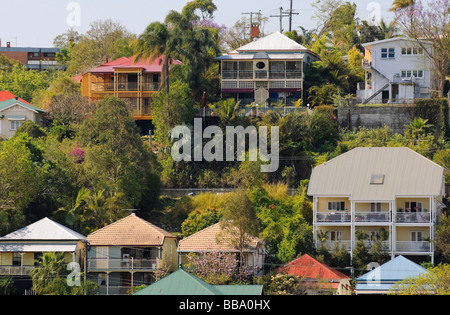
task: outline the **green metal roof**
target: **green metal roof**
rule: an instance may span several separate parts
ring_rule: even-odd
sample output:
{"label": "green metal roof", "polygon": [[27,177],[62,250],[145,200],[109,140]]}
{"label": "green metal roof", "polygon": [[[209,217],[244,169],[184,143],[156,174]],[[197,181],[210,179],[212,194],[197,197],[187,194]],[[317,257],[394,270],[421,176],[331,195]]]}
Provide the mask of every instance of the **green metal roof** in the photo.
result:
{"label": "green metal roof", "polygon": [[211,285],[186,271],[181,268],[180,269],[143,289],[135,293],[134,295],[261,295],[262,291],[262,285]]}
{"label": "green metal roof", "polygon": [[0,111],[12,105],[17,104],[18,104],[32,110],[43,113],[45,112],[44,110],[31,105],[21,101],[14,98],[7,100],[0,102]]}

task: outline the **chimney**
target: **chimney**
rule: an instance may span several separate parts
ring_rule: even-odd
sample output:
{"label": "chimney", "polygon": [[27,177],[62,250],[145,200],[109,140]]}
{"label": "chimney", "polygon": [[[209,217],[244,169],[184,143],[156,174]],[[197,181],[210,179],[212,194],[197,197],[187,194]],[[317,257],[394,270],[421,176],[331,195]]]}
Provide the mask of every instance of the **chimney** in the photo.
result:
{"label": "chimney", "polygon": [[253,22],[251,26],[251,35],[252,39],[255,38],[259,38],[260,36],[260,24],[257,22]]}
{"label": "chimney", "polygon": [[7,46],[5,47],[10,48],[11,47],[11,43],[9,42],[7,42]]}

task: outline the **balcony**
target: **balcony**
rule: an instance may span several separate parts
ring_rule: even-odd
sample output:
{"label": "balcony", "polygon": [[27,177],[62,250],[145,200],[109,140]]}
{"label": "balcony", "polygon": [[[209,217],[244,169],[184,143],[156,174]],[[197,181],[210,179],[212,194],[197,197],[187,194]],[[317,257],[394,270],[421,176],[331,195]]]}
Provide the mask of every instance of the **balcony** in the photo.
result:
{"label": "balcony", "polygon": [[396,223],[431,223],[431,213],[429,212],[417,212],[413,213],[409,212],[398,212],[395,217],[396,221]]}
{"label": "balcony", "polygon": [[145,259],[123,258],[116,258],[118,259],[110,258],[103,258],[99,259],[88,259],[88,269],[90,272],[95,271],[102,271],[106,270],[111,271],[124,271],[135,270],[140,271],[148,270],[152,271],[157,270],[157,259]]}
{"label": "balcony", "polygon": [[34,266],[0,266],[0,275],[3,276],[27,276],[31,274],[31,271],[36,267]]}
{"label": "balcony", "polygon": [[319,222],[326,223],[330,222],[335,223],[340,223],[351,222],[351,213],[349,212],[318,212],[316,217],[316,221]]}
{"label": "balcony", "polygon": [[399,252],[426,253],[431,252],[432,250],[431,246],[431,242],[427,241],[397,241],[396,244],[396,251]]}
{"label": "balcony", "polygon": [[345,249],[345,250],[349,251],[352,248],[350,240],[327,240],[323,242],[317,242],[316,246],[317,248],[321,246],[322,246],[330,250],[339,249],[341,249],[343,245]]}
{"label": "balcony", "polygon": [[114,83],[92,83],[91,88],[92,92],[115,92],[119,91],[124,92],[151,91],[158,91],[160,84],[159,82],[153,82],[149,83],[143,83],[139,85],[138,83],[118,83],[116,87]]}
{"label": "balcony", "polygon": [[355,215],[355,222],[391,222],[391,216],[390,212],[356,212]]}

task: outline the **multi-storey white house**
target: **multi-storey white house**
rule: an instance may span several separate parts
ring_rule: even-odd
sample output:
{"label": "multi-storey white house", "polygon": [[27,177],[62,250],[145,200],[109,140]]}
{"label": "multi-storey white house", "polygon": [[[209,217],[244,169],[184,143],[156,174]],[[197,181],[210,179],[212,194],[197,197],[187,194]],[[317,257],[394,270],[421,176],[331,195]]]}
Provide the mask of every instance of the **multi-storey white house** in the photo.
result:
{"label": "multi-storey white house", "polygon": [[285,105],[302,98],[305,64],[320,59],[316,54],[279,32],[276,32],[262,38],[253,41],[216,59],[221,62],[221,90],[223,98],[234,98],[244,104],[254,102],[264,105],[267,101],[276,102],[282,101]]}
{"label": "multi-storey white house", "polygon": [[325,246],[332,250],[338,245],[340,249],[343,245],[352,255],[361,234],[368,236],[365,240],[366,247],[370,248],[377,237],[384,236],[383,247],[393,257],[398,255],[411,256],[429,256],[434,262],[434,249],[435,227],[445,206],[442,202],[445,188],[443,168],[408,148],[395,147],[397,148],[357,148],[343,154],[313,169],[307,194],[313,197],[313,209],[314,213],[313,228],[316,247]]}
{"label": "multi-storey white house", "polygon": [[[362,45],[365,50],[365,57],[363,60],[363,69],[365,69],[365,87],[357,91],[358,97],[362,99],[364,103],[412,103],[413,99],[430,98],[430,90],[433,77],[430,59],[425,52],[415,40],[404,37],[393,38],[366,43]],[[432,45],[426,42],[422,42],[426,47]]]}

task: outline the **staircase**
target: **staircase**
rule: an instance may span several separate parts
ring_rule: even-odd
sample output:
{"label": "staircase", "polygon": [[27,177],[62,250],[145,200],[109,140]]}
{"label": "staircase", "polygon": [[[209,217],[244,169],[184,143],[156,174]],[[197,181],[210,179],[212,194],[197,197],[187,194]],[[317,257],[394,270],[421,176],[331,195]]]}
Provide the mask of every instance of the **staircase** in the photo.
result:
{"label": "staircase", "polygon": [[367,104],[369,102],[384,90],[388,87],[389,87],[390,83],[388,81],[388,83],[374,93],[368,98],[364,100],[363,104]]}

